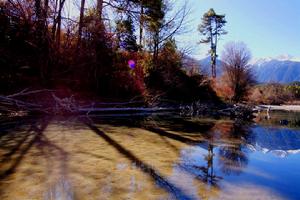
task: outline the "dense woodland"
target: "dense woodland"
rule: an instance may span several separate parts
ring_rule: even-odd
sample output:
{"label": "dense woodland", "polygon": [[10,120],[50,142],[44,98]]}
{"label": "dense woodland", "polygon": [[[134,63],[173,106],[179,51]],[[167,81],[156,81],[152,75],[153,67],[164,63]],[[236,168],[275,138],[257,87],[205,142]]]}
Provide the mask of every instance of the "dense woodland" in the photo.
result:
{"label": "dense woodland", "polygon": [[43,88],[64,90],[74,94],[79,94],[116,99],[127,99],[138,97],[143,99],[160,98],[191,102],[200,99],[211,100],[218,99],[208,83],[200,73],[188,73],[183,69],[183,65],[193,65],[192,61],[185,59],[186,55],[178,50],[173,36],[180,32],[184,24],[185,18],[189,11],[185,5],[175,11],[172,7],[172,3],[161,0],[146,1],[140,0],[106,1],[88,2],[81,0],[78,11],[71,4],[76,2],[63,0],[8,0],[0,3],[0,36],[1,94],[10,94],[26,88],[37,89]]}

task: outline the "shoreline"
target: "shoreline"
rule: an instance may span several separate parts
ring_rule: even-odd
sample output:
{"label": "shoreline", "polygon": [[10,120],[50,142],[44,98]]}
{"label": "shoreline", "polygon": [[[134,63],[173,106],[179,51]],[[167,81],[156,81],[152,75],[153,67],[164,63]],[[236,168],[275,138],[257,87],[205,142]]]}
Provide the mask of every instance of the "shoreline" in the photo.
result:
{"label": "shoreline", "polygon": [[256,106],[256,109],[259,110],[266,110],[270,109],[272,112],[272,110],[285,111],[289,111],[300,112],[300,105],[260,105]]}

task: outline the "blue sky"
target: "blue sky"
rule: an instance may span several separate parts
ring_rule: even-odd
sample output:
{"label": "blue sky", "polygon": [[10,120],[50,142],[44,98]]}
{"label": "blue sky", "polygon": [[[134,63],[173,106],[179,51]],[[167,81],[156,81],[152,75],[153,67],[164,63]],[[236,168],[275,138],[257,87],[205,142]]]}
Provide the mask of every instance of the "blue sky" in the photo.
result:
{"label": "blue sky", "polygon": [[[193,55],[197,58],[204,58],[209,48],[205,44],[197,45],[197,43],[200,39],[201,35],[197,31],[198,24],[201,22],[201,18],[205,12],[211,8],[214,8],[215,12],[219,14],[225,14],[227,22],[225,29],[228,31],[228,35],[223,36],[219,42],[218,54],[221,54],[224,44],[231,41],[242,41],[247,44],[248,48],[251,50],[253,58],[258,58],[275,57],[287,54],[294,57],[300,58],[300,0],[188,0],[191,9],[191,13],[188,19],[190,22],[188,26],[190,31],[183,35],[177,37],[180,47],[187,46],[193,46]],[[179,0],[176,2],[181,2],[184,0]]]}

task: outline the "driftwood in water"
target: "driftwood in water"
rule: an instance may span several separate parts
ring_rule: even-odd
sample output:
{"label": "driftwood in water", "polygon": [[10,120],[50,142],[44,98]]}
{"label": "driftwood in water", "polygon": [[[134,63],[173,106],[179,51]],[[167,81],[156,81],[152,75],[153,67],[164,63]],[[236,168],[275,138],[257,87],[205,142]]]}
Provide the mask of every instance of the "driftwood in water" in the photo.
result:
{"label": "driftwood in water", "polygon": [[[162,112],[179,110],[176,108],[166,108],[155,106],[157,107],[145,107],[145,103],[142,101],[116,102],[112,102],[108,103],[104,102],[91,103],[88,105],[82,105],[76,101],[73,95],[69,97],[65,97],[61,98],[56,95],[56,91],[52,90],[38,90],[30,91],[26,89],[19,92],[11,95],[5,96],[0,96],[0,113],[7,115],[11,115],[13,113],[32,113],[51,114],[55,115],[76,114],[92,114],[115,113],[147,113]],[[32,98],[29,96],[40,93],[45,93],[38,98],[39,101],[32,102]],[[23,100],[28,99],[30,100]]]}
{"label": "driftwood in water", "polygon": [[229,117],[233,119],[248,120],[252,120],[255,116],[254,117],[255,109],[252,107],[247,105],[241,104],[236,104],[232,105],[228,104],[227,105],[225,104],[221,107],[218,105],[211,104],[207,103],[195,102],[189,105],[181,105],[180,108],[181,114],[187,116],[203,116],[224,117]]}
{"label": "driftwood in water", "polygon": [[18,116],[25,115],[29,112],[41,112],[45,113],[46,111],[42,109],[42,106],[37,104],[26,102],[16,99],[4,96],[0,96],[0,115]]}
{"label": "driftwood in water", "polygon": [[229,106],[228,108],[221,110],[219,110],[219,113],[232,118],[243,120],[251,120],[256,117],[255,116],[254,113],[256,112],[254,108],[251,106],[240,104],[234,104],[233,106]]}
{"label": "driftwood in water", "polygon": [[[24,90],[18,93],[6,96],[0,96],[0,114],[9,115],[22,115],[25,113],[35,113],[55,115],[66,115],[112,114],[150,113],[165,112],[177,112],[184,116],[227,116],[231,118],[245,120],[252,120],[254,111],[253,111],[252,107],[241,105],[226,105],[220,108],[220,106],[206,103],[196,102],[190,105],[181,105],[181,106],[174,104],[163,104],[167,106],[159,106],[158,102],[155,107],[145,107],[145,103],[140,101],[119,102],[117,103],[112,102],[108,103],[104,102],[90,103],[87,105],[83,105],[75,100],[74,96],[60,98],[56,91],[50,90],[38,90],[32,91]],[[32,98],[28,98],[29,95],[44,93],[37,100],[32,102]]]}

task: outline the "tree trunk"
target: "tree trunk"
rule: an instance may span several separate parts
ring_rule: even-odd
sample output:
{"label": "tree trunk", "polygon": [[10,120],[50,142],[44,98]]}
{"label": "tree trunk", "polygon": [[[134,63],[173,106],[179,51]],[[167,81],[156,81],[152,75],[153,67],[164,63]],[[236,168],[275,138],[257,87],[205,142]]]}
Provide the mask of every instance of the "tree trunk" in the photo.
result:
{"label": "tree trunk", "polygon": [[45,1],[43,7],[41,0],[35,0],[35,4],[36,24],[36,41],[37,45],[39,48],[39,54],[37,60],[39,68],[40,73],[40,77],[43,82],[47,82],[48,76],[48,71],[47,73],[48,68],[49,52],[49,46],[47,38],[47,30],[46,25],[47,17],[47,13],[46,9],[48,9],[48,2],[47,0]]}
{"label": "tree trunk", "polygon": [[141,2],[140,18],[140,25],[139,29],[140,28],[139,43],[140,47],[144,46],[143,45],[143,33],[144,19],[143,20],[144,16],[144,7]]}
{"label": "tree trunk", "polygon": [[215,45],[213,35],[212,24],[210,24],[210,36],[211,50],[210,55],[211,53],[211,74],[213,79],[217,78],[216,77],[216,71],[215,73],[216,69],[215,71],[216,65],[216,58],[215,53],[216,55],[215,49]]}
{"label": "tree trunk", "polygon": [[61,14],[62,10],[65,0],[60,0],[58,13],[57,19],[57,23],[56,38],[56,46],[59,51],[60,46],[61,32]]}
{"label": "tree trunk", "polygon": [[78,33],[78,38],[77,49],[79,48],[81,44],[82,30],[83,24],[84,12],[85,0],[81,0],[80,16],[79,22]]}
{"label": "tree trunk", "polygon": [[53,15],[53,19],[52,34],[52,40],[55,41],[56,28],[57,24],[57,19],[56,15],[58,4],[58,0],[55,0],[54,11],[55,14]]}
{"label": "tree trunk", "polygon": [[41,1],[39,0],[35,0],[35,11],[37,19],[38,20],[42,19],[41,18]]}
{"label": "tree trunk", "polygon": [[103,0],[97,0],[97,9],[100,21],[102,21],[103,9]]}
{"label": "tree trunk", "polygon": [[59,51],[60,45],[61,31],[61,16],[59,13],[57,20],[58,21],[57,24],[56,39],[56,45]]}
{"label": "tree trunk", "polygon": [[45,0],[44,5],[44,17],[43,15],[46,24],[47,24],[48,12],[48,8],[49,0]]}

